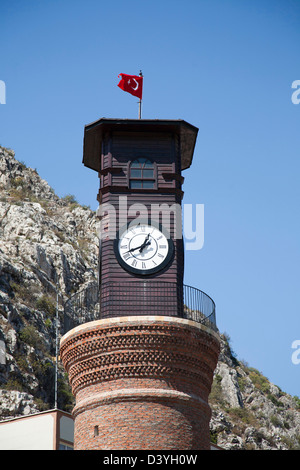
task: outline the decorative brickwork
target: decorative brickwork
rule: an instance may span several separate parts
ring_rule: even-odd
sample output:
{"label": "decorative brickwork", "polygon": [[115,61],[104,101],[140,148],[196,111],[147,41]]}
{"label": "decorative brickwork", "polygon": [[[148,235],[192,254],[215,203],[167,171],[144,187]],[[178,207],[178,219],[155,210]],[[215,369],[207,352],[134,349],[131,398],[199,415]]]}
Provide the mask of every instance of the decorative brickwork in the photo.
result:
{"label": "decorative brickwork", "polygon": [[149,449],[153,450],[210,449],[209,424],[211,413],[208,403],[208,397],[219,352],[219,342],[217,334],[204,326],[192,321],[171,317],[136,316],[101,320],[84,324],[70,331],[62,338],[60,354],[76,399],[76,405],[73,411],[75,422],[75,449]]}

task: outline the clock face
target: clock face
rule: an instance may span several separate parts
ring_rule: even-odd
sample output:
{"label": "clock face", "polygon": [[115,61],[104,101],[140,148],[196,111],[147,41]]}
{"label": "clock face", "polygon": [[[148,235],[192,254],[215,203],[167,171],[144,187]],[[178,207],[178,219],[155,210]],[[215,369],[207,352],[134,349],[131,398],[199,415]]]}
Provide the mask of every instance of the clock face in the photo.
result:
{"label": "clock face", "polygon": [[170,262],[173,252],[173,244],[171,240],[165,232],[157,226],[142,222],[135,225],[131,225],[122,230],[118,238],[115,243],[115,250],[118,261],[124,268],[133,273],[145,275],[154,273],[162,269]]}

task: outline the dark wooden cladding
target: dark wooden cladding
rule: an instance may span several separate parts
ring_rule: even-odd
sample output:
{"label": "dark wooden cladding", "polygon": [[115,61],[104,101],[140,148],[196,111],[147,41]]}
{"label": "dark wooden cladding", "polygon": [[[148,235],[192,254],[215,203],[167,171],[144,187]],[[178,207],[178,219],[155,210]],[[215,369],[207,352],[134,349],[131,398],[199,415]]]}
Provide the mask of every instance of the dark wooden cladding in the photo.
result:
{"label": "dark wooden cladding", "polygon": [[[182,238],[176,240],[176,225],[175,212],[163,211],[165,205],[172,208],[176,201],[176,197],[170,198],[170,195],[153,194],[149,195],[145,194],[141,195],[138,202],[145,206],[146,211],[145,215],[139,211],[135,212],[132,205],[137,203],[135,195],[131,194],[127,196],[123,201],[120,201],[120,195],[115,193],[108,193],[103,201],[108,203],[114,206],[116,218],[115,220],[110,220],[108,215],[103,217],[102,222],[102,252],[101,256],[102,270],[101,278],[102,282],[113,281],[120,282],[125,279],[131,278],[136,280],[136,276],[125,271],[119,264],[115,256],[113,246],[115,233],[114,229],[119,230],[123,228],[123,221],[129,220],[133,220],[137,217],[148,218],[149,222],[154,221],[162,223],[169,232],[175,247],[175,251],[174,260],[166,270],[151,277],[170,282],[182,281],[183,271],[183,242]],[[181,220],[177,220],[177,224],[181,224]],[[126,201],[126,206],[121,203]],[[127,215],[131,213],[131,217]],[[111,225],[115,222],[115,226]]]}
{"label": "dark wooden cladding", "polygon": [[145,282],[133,282],[108,283],[102,284],[101,291],[101,297],[100,314],[101,318],[107,318],[123,316],[146,315],[155,315],[178,316],[183,317],[184,313],[183,302],[183,289],[180,289],[177,283],[164,282],[165,283],[148,280]]}
{"label": "dark wooden cladding", "polygon": [[102,150],[104,152],[101,157],[101,168],[99,173],[100,179],[100,192],[106,191],[110,187],[117,188],[121,192],[128,192],[129,188],[129,170],[130,164],[136,159],[141,157],[146,158],[153,162],[155,166],[155,189],[167,190],[169,187],[181,192],[181,179],[179,178],[181,169],[180,167],[181,163],[179,149],[179,139],[177,135],[157,133],[152,133],[112,132],[106,134],[103,139]]}
{"label": "dark wooden cladding", "polygon": [[[159,193],[153,194],[140,194],[138,201],[135,194],[107,193],[103,195],[102,204],[104,215],[102,219],[103,238],[105,238],[105,232],[109,233],[110,229],[114,229],[113,222],[115,222],[117,229],[121,229],[126,220],[133,220],[138,217],[145,219],[154,220],[158,223],[162,223],[170,233],[171,238],[174,239],[178,233],[178,228],[182,223],[180,211],[181,207],[176,196],[172,194],[163,194]],[[108,212],[105,211],[105,205],[106,203],[114,207],[114,211],[116,219],[111,221],[111,226]]]}
{"label": "dark wooden cladding", "polygon": [[192,161],[198,130],[197,128],[183,120],[159,120],[155,119],[151,120],[139,119],[140,120],[128,119],[110,119],[102,118],[86,126],[84,130],[83,155],[83,161],[84,165],[99,172],[101,164],[100,159],[101,154],[106,155],[112,150],[105,148],[104,137],[108,132],[117,132],[121,131],[130,132],[135,132],[140,134],[152,132],[153,133],[170,134],[178,136],[180,148],[181,168],[185,169],[190,167]]}

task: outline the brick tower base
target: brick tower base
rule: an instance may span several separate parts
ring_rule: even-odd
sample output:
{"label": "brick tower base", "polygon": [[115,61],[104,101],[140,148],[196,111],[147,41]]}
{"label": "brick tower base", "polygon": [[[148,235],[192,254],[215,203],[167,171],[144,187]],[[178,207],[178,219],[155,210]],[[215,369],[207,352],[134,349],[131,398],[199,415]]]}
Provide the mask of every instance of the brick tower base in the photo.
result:
{"label": "brick tower base", "polygon": [[84,324],[68,332],[61,340],[60,355],[69,379],[76,402],[73,412],[75,423],[74,448],[78,450],[210,450],[209,422],[211,415],[208,398],[219,353],[219,336],[212,330],[196,322],[175,317],[157,316],[132,316],[100,320]]}

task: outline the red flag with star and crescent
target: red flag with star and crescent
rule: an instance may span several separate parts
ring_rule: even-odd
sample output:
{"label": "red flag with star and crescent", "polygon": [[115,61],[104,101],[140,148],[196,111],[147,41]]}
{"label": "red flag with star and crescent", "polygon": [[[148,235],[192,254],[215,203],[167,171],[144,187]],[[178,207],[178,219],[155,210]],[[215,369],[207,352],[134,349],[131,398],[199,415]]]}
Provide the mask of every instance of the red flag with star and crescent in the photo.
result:
{"label": "red flag with star and crescent", "polygon": [[130,75],[121,73],[118,77],[122,77],[118,85],[122,90],[131,94],[139,98],[140,99],[142,99],[143,85],[143,78],[142,76]]}

